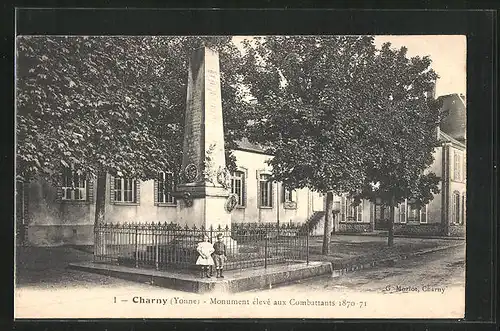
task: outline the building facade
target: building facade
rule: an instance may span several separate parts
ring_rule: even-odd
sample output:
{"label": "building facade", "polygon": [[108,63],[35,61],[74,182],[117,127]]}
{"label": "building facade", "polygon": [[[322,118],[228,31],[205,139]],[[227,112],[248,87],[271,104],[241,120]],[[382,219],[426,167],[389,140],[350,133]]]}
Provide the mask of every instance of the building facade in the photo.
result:
{"label": "building facade", "polygon": [[[397,206],[394,229],[396,234],[461,236],[465,235],[466,207],[466,164],[465,99],[459,94],[443,96],[443,108],[447,114],[437,132],[439,145],[434,152],[434,162],[428,170],[440,177],[440,191],[428,205],[418,209],[411,201],[406,201]],[[61,186],[56,188],[43,181],[17,185],[16,192],[16,227],[18,238],[32,245],[45,246],[66,244],[83,245],[92,244],[95,212],[96,181],[67,170],[63,175]],[[236,158],[237,170],[231,174],[231,192],[238,196],[238,203],[232,214],[232,223],[265,223],[280,222],[309,223],[312,235],[322,235],[324,227],[324,195],[305,189],[287,191],[281,184],[269,181],[271,170],[266,161],[273,157],[256,146],[243,139],[233,153]],[[107,223],[128,222],[177,222],[179,207],[171,193],[174,189],[173,173],[166,172],[158,175],[158,179],[141,182],[135,179],[107,176],[105,215]],[[389,209],[381,204],[364,201],[356,207],[347,196],[335,196],[334,201],[339,201],[341,211],[335,218],[334,230],[338,233],[353,233],[383,231],[387,230]]]}
{"label": "building facade", "polygon": [[[466,101],[463,95],[451,94],[438,97],[443,101],[442,111],[443,117],[436,132],[439,145],[435,149],[433,155],[434,161],[427,171],[435,173],[440,179],[439,186],[440,192],[425,206],[419,208],[409,200],[399,204],[395,211],[394,234],[430,236],[465,236],[466,210],[466,176],[467,172],[466,161]],[[343,197],[341,207],[342,211],[339,217],[337,229],[341,232],[353,232],[386,231],[389,221],[389,208],[379,203],[372,203],[365,200],[361,205],[361,211],[355,210],[349,210],[349,200]]]}
{"label": "building facade", "polygon": [[[18,195],[23,197],[18,205],[25,206],[24,219],[18,223],[18,228],[24,229],[27,243],[38,246],[47,246],[67,244],[88,245],[93,243],[93,227],[95,215],[96,179],[87,179],[70,170],[62,174],[62,183],[60,187],[54,187],[42,180],[25,185]],[[279,221],[283,223],[305,223],[314,212],[323,210],[323,195],[306,189],[288,191],[279,183],[269,181],[271,170],[265,161],[272,157],[250,143],[242,141],[239,149],[233,151],[237,165],[237,170],[231,174],[231,192],[238,196],[238,203],[232,214],[232,223],[273,223]],[[116,223],[163,222],[176,223],[180,207],[172,194],[174,187],[173,175],[167,172],[159,175],[157,180],[142,181],[128,178],[119,178],[107,175],[105,210],[106,222]]]}

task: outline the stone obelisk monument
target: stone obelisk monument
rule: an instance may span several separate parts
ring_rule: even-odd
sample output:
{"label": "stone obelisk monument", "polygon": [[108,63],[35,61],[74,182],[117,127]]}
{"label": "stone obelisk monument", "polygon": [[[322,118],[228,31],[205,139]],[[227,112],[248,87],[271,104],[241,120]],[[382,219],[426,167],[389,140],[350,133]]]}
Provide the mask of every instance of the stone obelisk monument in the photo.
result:
{"label": "stone obelisk monument", "polygon": [[186,110],[185,119],[182,166],[180,172],[180,183],[177,188],[179,223],[191,226],[210,228],[210,226],[223,228],[231,226],[231,212],[234,207],[234,199],[230,194],[230,175],[226,167],[225,156],[219,60],[218,52],[204,46],[202,46],[193,52],[189,61]]}

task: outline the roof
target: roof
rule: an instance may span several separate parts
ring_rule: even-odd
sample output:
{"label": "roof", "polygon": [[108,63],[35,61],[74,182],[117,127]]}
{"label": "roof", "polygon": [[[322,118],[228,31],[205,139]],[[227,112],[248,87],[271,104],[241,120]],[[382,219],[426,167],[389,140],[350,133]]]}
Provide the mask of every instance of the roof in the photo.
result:
{"label": "roof", "polygon": [[465,144],[452,137],[444,132],[440,130],[439,129],[438,136],[438,140],[441,142],[448,142],[458,147],[464,148],[464,149],[466,148]]}
{"label": "roof", "polygon": [[237,146],[237,150],[247,151],[252,152],[270,155],[262,146],[254,143],[252,143],[246,138],[244,138],[236,142]]}
{"label": "roof", "polygon": [[452,93],[450,94],[442,95],[438,97],[437,98],[437,99],[452,98],[452,97],[456,98],[460,100],[465,107],[466,105],[466,99],[465,95],[464,95],[460,93]]}
{"label": "roof", "polygon": [[466,98],[463,94],[454,93],[440,96],[436,99],[443,101],[442,110],[444,115],[440,121],[440,129],[446,133],[449,136],[465,144],[466,136],[466,119],[467,115]]}

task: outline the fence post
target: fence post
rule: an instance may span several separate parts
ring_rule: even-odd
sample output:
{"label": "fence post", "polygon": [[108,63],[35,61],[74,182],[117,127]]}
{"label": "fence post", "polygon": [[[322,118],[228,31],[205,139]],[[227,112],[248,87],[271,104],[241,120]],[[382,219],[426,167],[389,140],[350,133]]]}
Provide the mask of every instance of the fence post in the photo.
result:
{"label": "fence post", "polygon": [[280,254],[279,254],[280,252],[279,247],[280,229],[279,218],[277,224],[277,228],[276,245],[276,255],[279,259],[280,258]]}
{"label": "fence post", "polygon": [[267,263],[268,247],[268,233],[269,232],[265,231],[265,259],[264,263],[265,262],[264,266],[267,270]]}
{"label": "fence post", "polygon": [[135,229],[135,261],[135,266],[137,269],[138,265],[138,227],[136,224]]}
{"label": "fence post", "polygon": [[308,266],[309,262],[309,230],[307,226],[306,231],[306,263]]}
{"label": "fence post", "polygon": [[156,233],[154,233],[155,252],[155,266],[156,270],[159,270],[159,251],[158,234]]}
{"label": "fence post", "polygon": [[99,248],[98,239],[97,230],[98,232],[98,226],[97,224],[94,228],[94,240],[93,257],[93,262],[96,262],[97,260],[97,253]]}

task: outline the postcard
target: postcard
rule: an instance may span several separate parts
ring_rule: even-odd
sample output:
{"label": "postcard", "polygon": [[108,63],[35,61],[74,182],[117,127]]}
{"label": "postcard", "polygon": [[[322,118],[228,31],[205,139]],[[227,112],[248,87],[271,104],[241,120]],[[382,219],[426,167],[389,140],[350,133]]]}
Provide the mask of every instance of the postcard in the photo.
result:
{"label": "postcard", "polygon": [[16,175],[15,318],[424,318],[465,318],[466,145],[466,37],[462,35],[299,35],[233,36],[92,36],[19,35],[16,39]]}

